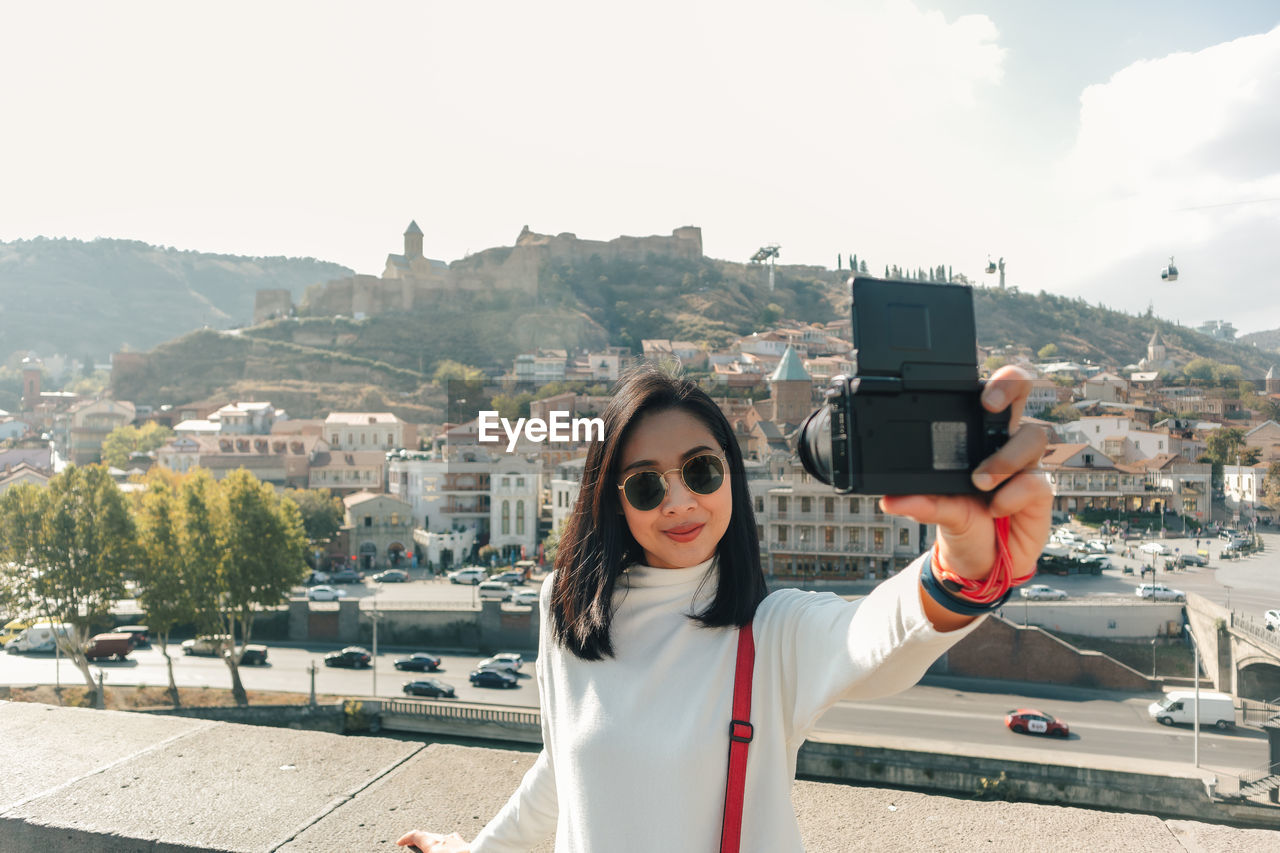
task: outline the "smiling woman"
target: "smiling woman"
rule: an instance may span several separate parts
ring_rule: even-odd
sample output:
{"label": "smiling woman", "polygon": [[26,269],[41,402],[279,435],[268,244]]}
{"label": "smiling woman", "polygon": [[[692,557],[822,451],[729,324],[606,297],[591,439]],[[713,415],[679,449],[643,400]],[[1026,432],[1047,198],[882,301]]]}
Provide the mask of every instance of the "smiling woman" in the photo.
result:
{"label": "smiling woman", "polygon": [[[750,850],[795,851],[802,845],[790,796],[798,747],[825,711],[840,698],[868,699],[895,693],[914,684],[935,659],[977,624],[984,607],[951,603],[944,592],[924,594],[923,579],[934,571],[926,554],[858,602],[800,590],[767,591],[743,457],[724,413],[697,385],[645,364],[622,377],[603,416],[605,440],[589,445],[576,506],[562,534],[553,575],[542,585],[539,652],[536,668],[543,722],[543,751],[507,804],[473,841],[414,830],[398,841],[427,851],[528,852],[554,831],[557,851],[737,850],[738,831]],[[991,501],[905,497],[895,506],[924,522],[932,512],[949,541],[936,558],[980,581],[995,559],[993,507],[1004,507],[1014,531],[1000,559],[1011,559],[1016,576],[1025,574],[1047,539],[1050,495],[1020,475],[1039,460],[1044,444],[1022,436],[982,465],[1001,492]],[[992,382],[1016,414],[1030,389],[1027,379],[1008,373]],[[731,797],[725,761],[733,743],[734,787],[742,796]],[[655,844],[653,828],[661,827],[665,840]],[[749,761],[736,758],[749,742]]]}

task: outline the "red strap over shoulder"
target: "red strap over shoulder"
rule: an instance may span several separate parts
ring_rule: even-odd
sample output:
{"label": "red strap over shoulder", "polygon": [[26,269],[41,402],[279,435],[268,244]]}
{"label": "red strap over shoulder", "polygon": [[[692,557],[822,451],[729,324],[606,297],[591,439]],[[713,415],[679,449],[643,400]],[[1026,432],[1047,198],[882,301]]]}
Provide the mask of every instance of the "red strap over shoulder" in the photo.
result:
{"label": "red strap over shoulder", "polygon": [[751,624],[739,628],[732,713],[728,767],[728,777],[722,826],[721,853],[738,853],[740,847],[748,747],[753,737],[753,728],[750,722],[751,698],[755,649]]}

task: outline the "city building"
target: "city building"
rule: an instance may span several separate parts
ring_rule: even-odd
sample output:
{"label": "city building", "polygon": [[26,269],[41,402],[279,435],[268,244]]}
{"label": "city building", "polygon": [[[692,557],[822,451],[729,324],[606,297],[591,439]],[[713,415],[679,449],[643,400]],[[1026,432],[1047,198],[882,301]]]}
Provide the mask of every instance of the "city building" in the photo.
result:
{"label": "city building", "polygon": [[395,567],[406,565],[412,560],[413,546],[413,526],[412,509],[408,503],[390,495],[359,491],[343,497],[348,541],[360,570],[370,570],[388,566]]}
{"label": "city building", "polygon": [[323,434],[333,451],[388,451],[402,448],[413,449],[417,447],[417,426],[406,422],[390,412],[332,412],[325,418]]}

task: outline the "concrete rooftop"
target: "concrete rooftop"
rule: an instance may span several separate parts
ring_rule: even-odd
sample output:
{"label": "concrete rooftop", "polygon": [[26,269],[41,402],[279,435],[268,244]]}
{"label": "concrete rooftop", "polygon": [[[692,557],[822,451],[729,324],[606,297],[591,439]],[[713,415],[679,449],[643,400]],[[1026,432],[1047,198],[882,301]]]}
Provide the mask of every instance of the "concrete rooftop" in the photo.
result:
{"label": "concrete rooftop", "polygon": [[[0,851],[109,851],[113,853],[188,851],[390,851],[406,829],[456,830],[469,839],[503,803],[535,758],[534,753],[260,727],[195,719],[5,702],[0,703],[0,758],[9,772],[0,793]],[[1280,832],[1061,806],[982,801],[892,789],[802,781],[794,786],[794,801],[807,851],[1072,851],[1280,851]],[[535,850],[552,851],[550,839]]]}

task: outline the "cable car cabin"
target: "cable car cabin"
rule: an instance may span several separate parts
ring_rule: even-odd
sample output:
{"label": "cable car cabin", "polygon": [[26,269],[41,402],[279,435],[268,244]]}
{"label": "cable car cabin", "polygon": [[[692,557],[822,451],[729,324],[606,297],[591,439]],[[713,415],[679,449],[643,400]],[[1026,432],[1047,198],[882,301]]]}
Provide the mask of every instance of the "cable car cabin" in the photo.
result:
{"label": "cable car cabin", "polygon": [[986,274],[994,274],[997,270],[996,263],[988,261],[986,268]]}
{"label": "cable car cabin", "polygon": [[1171,257],[1170,264],[1161,270],[1161,277],[1162,281],[1174,282],[1178,280],[1178,270]]}

